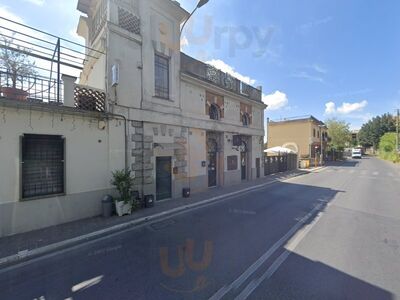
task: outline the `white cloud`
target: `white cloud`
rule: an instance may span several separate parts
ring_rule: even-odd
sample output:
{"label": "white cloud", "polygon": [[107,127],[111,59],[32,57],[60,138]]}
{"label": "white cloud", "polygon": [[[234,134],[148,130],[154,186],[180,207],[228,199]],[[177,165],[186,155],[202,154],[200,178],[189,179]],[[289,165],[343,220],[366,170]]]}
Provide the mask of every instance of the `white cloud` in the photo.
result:
{"label": "white cloud", "polygon": [[316,72],[323,74],[327,74],[328,72],[328,70],[320,65],[318,64],[313,64],[312,67]]}
{"label": "white cloud", "polygon": [[256,83],[256,80],[249,77],[241,74],[238,72],[231,66],[227,64],[223,61],[218,59],[213,59],[205,62],[210,65],[211,65],[220,70],[231,75],[236,78],[246,83],[246,84],[253,85]]}
{"label": "white cloud", "polygon": [[45,4],[45,0],[25,0],[23,1],[28,2],[38,6],[43,6]]}
{"label": "white cloud", "polygon": [[316,76],[312,75],[307,72],[303,71],[295,73],[291,76],[293,77],[302,79],[306,79],[312,81],[321,82],[319,83],[324,83],[324,79],[318,76]]}
{"label": "white cloud", "polygon": [[263,94],[262,100],[264,104],[268,105],[268,110],[277,110],[285,107],[289,103],[288,98],[286,94],[278,90],[268,95]]}
{"label": "white cloud", "polygon": [[[8,8],[4,6],[0,6],[0,15],[5,18],[12,20],[19,23],[23,23],[23,19],[10,11],[9,10]],[[0,25],[4,26],[2,25],[7,21],[1,20],[0,22],[3,23]]]}
{"label": "white cloud", "polygon": [[336,111],[336,107],[335,103],[331,101],[331,102],[326,103],[325,106],[325,114],[329,115],[330,114],[334,114]]}
{"label": "white cloud", "polygon": [[299,32],[301,33],[305,33],[312,29],[313,28],[319,26],[324,25],[332,21],[333,19],[333,17],[329,16],[325,18],[312,21],[309,22],[301,25],[298,29]]}
{"label": "white cloud", "polygon": [[368,101],[364,100],[360,102],[348,103],[350,102],[343,102],[341,106],[337,107],[335,103],[331,101],[326,103],[325,106],[325,114],[328,115],[337,114],[348,115],[355,112],[359,112],[363,110],[368,104]]}
{"label": "white cloud", "polygon": [[180,44],[182,49],[188,46],[189,44],[189,42],[186,36],[183,36],[181,39]]}

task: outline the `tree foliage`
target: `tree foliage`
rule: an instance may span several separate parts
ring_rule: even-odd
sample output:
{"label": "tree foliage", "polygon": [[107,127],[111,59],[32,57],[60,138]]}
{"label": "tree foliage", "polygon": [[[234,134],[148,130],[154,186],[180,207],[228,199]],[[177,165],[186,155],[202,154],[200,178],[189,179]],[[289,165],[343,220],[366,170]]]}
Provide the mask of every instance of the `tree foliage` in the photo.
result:
{"label": "tree foliage", "polygon": [[392,115],[388,114],[383,114],[385,115],[375,117],[363,125],[359,133],[359,138],[360,144],[366,147],[371,147],[372,145],[375,149],[379,147],[379,143],[381,138],[384,134],[388,132],[392,132],[396,130],[396,124],[395,119]]}
{"label": "tree foliage", "polygon": [[394,132],[388,132],[383,135],[380,140],[379,145],[379,156],[384,159],[386,160],[395,161],[397,160],[396,141],[396,133]]}
{"label": "tree foliage", "polygon": [[351,136],[350,125],[344,121],[340,120],[338,120],[334,118],[335,119],[330,119],[325,122],[328,128],[328,132],[329,140],[328,144],[329,148],[333,148],[337,150],[342,150],[351,143]]}
{"label": "tree foliage", "polygon": [[[10,77],[12,81],[12,87],[16,88],[18,80],[22,82],[24,76],[25,77],[32,76],[36,74],[35,67],[35,62],[29,58],[30,49],[21,46],[16,44],[13,39],[2,38],[3,47],[0,48],[0,68],[9,73]],[[17,50],[12,50],[11,48],[15,48]]]}

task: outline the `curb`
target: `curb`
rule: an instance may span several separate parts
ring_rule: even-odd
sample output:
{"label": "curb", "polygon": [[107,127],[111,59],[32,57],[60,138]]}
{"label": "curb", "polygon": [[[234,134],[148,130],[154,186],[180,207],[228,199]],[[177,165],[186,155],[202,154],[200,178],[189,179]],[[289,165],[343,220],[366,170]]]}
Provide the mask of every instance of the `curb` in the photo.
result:
{"label": "curb", "polygon": [[297,173],[290,176],[279,179],[275,179],[269,182],[253,186],[229,193],[207,199],[194,203],[178,207],[148,216],[139,218],[131,221],[119,224],[103,229],[62,241],[31,250],[24,250],[17,253],[0,259],[0,268],[1,268],[29,260],[55,251],[64,249],[78,244],[84,242],[86,242],[100,238],[104,236],[146,223],[155,220],[182,212],[186,210],[198,208],[204,206],[213,202],[217,202],[237,195],[259,189],[266,186],[310,173],[310,171],[305,171],[301,170]]}

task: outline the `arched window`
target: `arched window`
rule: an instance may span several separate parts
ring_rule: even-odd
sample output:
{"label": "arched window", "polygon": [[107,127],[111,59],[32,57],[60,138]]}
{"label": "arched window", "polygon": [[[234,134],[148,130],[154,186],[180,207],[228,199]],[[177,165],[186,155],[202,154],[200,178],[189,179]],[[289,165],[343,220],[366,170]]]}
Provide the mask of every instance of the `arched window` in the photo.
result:
{"label": "arched window", "polygon": [[211,104],[209,111],[209,113],[210,119],[215,120],[219,120],[220,118],[220,110],[219,106],[215,104]]}
{"label": "arched window", "polygon": [[250,117],[248,113],[243,113],[242,118],[242,124],[245,126],[249,126],[250,124]]}

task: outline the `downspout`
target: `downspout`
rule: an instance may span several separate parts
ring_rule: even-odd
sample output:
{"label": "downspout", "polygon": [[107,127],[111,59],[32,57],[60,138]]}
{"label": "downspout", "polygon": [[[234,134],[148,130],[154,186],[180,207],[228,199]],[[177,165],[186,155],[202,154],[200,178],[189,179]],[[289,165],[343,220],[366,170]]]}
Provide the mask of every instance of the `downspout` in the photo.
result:
{"label": "downspout", "polygon": [[127,156],[128,150],[128,136],[127,123],[128,123],[127,119],[124,115],[111,113],[106,113],[107,116],[116,117],[122,118],[124,122],[124,143],[125,147],[124,156],[124,160],[125,170],[128,170],[128,154]]}

